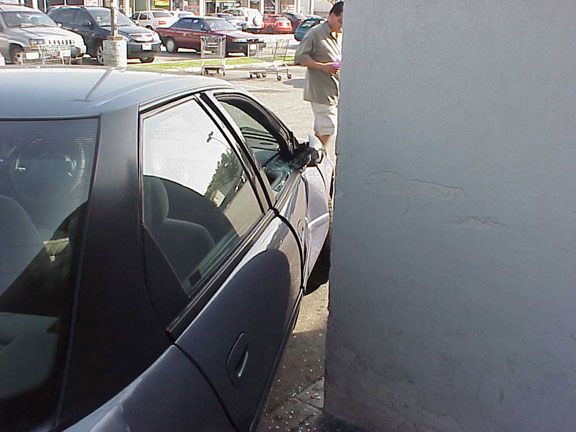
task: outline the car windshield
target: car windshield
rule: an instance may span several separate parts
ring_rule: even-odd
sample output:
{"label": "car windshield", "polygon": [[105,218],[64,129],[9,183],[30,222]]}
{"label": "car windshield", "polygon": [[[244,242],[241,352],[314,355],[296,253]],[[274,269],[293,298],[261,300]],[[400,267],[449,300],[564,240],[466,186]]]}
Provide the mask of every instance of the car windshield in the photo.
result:
{"label": "car windshield", "polygon": [[85,208],[91,181],[98,128],[98,119],[80,119],[76,120],[26,121],[0,121],[0,423],[2,431],[38,430],[48,424],[58,402],[58,390],[64,363],[73,298],[73,289]]}
{"label": "car windshield", "polygon": [[236,30],[236,28],[227,21],[223,19],[217,18],[213,19],[206,19],[206,23],[211,31],[219,31]]}
{"label": "car windshield", "polygon": [[171,18],[172,16],[169,12],[165,12],[161,11],[162,12],[153,12],[153,16],[156,18],[164,18],[166,17]]}
{"label": "car windshield", "polygon": [[20,28],[45,27],[55,27],[56,23],[48,16],[40,12],[31,10],[29,11],[3,12],[2,15],[7,26],[11,28],[19,27]]}
{"label": "car windshield", "polygon": [[[100,27],[111,27],[111,13],[109,9],[101,9],[90,9],[89,12],[96,22]],[[117,15],[117,22],[118,26],[136,26],[128,17],[118,11]]]}

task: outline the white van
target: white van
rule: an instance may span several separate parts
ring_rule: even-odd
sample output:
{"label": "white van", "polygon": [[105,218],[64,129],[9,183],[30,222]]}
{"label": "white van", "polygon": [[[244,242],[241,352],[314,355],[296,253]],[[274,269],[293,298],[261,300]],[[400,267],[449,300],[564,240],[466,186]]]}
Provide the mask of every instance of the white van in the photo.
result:
{"label": "white van", "polygon": [[222,13],[226,13],[241,18],[243,23],[242,28],[243,30],[256,29],[260,29],[264,27],[263,17],[260,11],[256,9],[244,7],[240,7],[236,8],[232,8],[222,11]]}

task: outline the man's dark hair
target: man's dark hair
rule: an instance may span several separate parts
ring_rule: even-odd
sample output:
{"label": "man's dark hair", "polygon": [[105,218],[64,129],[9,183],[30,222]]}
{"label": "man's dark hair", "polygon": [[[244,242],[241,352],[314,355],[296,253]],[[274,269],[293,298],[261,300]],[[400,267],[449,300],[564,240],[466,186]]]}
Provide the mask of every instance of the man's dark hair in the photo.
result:
{"label": "man's dark hair", "polygon": [[335,3],[331,9],[330,12],[331,15],[332,13],[337,16],[338,16],[342,15],[344,6],[344,2],[342,1],[338,1],[340,2]]}

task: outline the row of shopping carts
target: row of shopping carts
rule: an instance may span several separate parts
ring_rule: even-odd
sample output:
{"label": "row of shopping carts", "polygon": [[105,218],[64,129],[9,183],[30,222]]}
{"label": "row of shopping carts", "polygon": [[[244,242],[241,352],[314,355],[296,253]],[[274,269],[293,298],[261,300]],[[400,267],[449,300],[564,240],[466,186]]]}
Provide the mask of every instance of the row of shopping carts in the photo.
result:
{"label": "row of shopping carts", "polygon": [[[285,39],[280,39],[273,43],[268,43],[264,46],[259,42],[247,42],[247,46],[246,55],[256,60],[251,65],[248,71],[250,78],[265,78],[270,74],[274,74],[277,80],[282,81],[282,73],[284,73],[287,79],[291,79],[292,75],[290,74],[286,58],[289,44],[289,40]],[[201,75],[221,74],[225,77],[226,69],[226,39],[222,36],[202,36],[201,41]]]}

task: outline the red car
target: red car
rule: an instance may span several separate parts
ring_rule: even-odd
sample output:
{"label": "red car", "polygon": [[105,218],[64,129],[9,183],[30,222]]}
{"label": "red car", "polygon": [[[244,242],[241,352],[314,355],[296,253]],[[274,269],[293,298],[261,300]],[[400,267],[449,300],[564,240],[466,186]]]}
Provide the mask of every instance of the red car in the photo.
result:
{"label": "red car", "polygon": [[291,22],[285,17],[281,15],[275,14],[269,14],[263,16],[263,26],[260,32],[265,33],[291,33],[293,30]]}
{"label": "red car", "polygon": [[264,46],[264,41],[256,37],[252,34],[244,32],[238,30],[227,21],[221,18],[211,17],[184,17],[169,27],[157,28],[156,31],[160,36],[162,42],[169,53],[173,53],[177,52],[179,48],[190,48],[200,52],[201,48],[201,36],[226,36],[226,55],[233,53],[243,53],[248,56],[257,50],[257,45]]}

